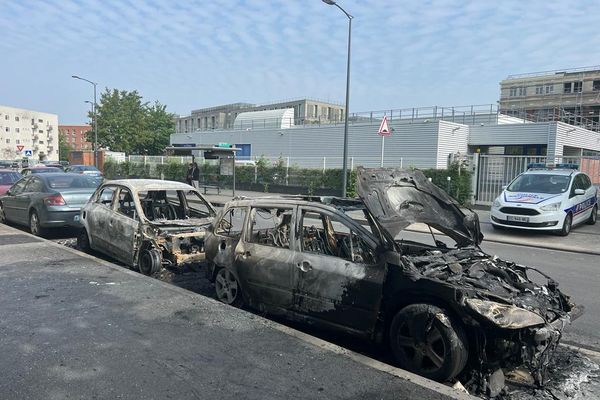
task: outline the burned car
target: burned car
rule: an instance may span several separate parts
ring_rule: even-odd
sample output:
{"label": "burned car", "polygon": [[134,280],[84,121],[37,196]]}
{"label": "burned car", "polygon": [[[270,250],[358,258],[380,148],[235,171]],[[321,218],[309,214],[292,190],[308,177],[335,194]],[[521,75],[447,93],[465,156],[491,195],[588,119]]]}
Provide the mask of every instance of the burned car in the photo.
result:
{"label": "burned car", "polygon": [[110,180],[101,185],[82,209],[80,219],[83,226],[77,237],[78,247],[83,250],[92,249],[108,255],[138,270],[144,274],[150,275],[160,270],[161,266],[175,266],[186,263],[205,261],[204,243],[206,228],[212,223],[215,213],[213,206],[194,187],[179,182],[145,179]]}
{"label": "burned car", "polygon": [[[496,394],[491,388],[503,387],[505,376],[525,376],[532,384],[543,385],[546,368],[564,327],[579,310],[557,287],[557,283],[537,270],[488,255],[478,247],[482,240],[477,214],[460,206],[419,171],[358,168],[358,199],[349,199],[287,196],[277,198],[235,199],[226,205],[208,231],[205,242],[209,277],[214,280],[217,298],[225,303],[237,306],[246,305],[260,311],[323,327],[336,329],[388,345],[399,366],[434,380],[446,381],[458,378],[474,387]],[[412,223],[427,224],[435,239],[429,244],[396,237]],[[451,247],[433,234],[433,229],[455,244]],[[537,284],[527,275],[536,272],[543,282]]]}

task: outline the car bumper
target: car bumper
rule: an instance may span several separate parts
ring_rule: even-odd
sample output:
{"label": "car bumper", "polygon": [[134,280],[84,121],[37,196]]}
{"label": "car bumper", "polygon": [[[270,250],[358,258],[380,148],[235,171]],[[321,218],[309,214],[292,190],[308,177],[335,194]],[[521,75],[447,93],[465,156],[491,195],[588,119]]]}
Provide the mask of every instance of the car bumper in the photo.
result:
{"label": "car bumper", "polygon": [[80,210],[79,209],[75,210],[66,210],[56,211],[58,210],[46,211],[44,214],[40,215],[40,225],[46,228],[63,227],[67,226],[70,227],[81,227],[80,216]]}
{"label": "car bumper", "polygon": [[540,211],[535,209],[541,213],[537,215],[523,215],[507,214],[499,211],[499,208],[491,208],[490,221],[493,225],[514,228],[534,230],[556,230],[562,227],[566,215],[563,210],[548,212]]}

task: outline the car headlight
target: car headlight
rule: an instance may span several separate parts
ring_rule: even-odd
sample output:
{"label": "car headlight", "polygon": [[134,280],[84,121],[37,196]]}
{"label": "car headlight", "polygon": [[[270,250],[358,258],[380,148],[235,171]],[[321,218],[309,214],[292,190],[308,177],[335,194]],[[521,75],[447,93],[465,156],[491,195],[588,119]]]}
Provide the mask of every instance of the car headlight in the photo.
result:
{"label": "car headlight", "polygon": [[485,300],[473,299],[467,299],[466,302],[470,308],[494,324],[502,328],[509,329],[519,329],[531,326],[540,325],[546,322],[540,315],[525,309],[511,305],[504,304]]}
{"label": "car headlight", "polygon": [[493,203],[492,206],[492,208],[499,208],[501,205],[499,198],[496,198]]}
{"label": "car headlight", "polygon": [[548,204],[541,207],[540,208],[541,210],[546,211],[557,211],[560,209],[561,203],[562,202],[555,202],[557,203]]}

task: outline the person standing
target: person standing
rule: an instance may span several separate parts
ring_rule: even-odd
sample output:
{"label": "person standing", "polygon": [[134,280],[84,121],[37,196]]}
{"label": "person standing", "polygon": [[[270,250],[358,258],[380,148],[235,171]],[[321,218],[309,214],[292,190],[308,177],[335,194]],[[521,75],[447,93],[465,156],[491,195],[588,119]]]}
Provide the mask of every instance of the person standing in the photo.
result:
{"label": "person standing", "polygon": [[192,180],[193,182],[193,163],[188,164],[188,168],[186,174],[186,183],[191,186],[193,185]]}
{"label": "person standing", "polygon": [[200,171],[197,163],[194,161],[192,164],[192,185],[197,189],[199,189],[199,175]]}

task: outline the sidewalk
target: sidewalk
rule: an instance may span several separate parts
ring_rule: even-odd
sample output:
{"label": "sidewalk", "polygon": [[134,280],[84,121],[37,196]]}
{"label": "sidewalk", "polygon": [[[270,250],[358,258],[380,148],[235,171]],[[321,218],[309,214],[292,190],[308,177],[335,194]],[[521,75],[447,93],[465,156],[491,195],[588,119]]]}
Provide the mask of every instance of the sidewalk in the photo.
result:
{"label": "sidewalk", "polygon": [[[543,248],[557,250],[600,255],[600,223],[593,226],[583,224],[575,227],[569,236],[565,237],[556,236],[551,233],[547,233],[536,231],[508,230],[494,230],[490,222],[490,214],[489,209],[475,209],[474,211],[478,214],[481,224],[481,229],[484,236],[484,241]],[[213,204],[220,207],[232,198],[232,190],[223,190],[219,195],[208,189],[206,196]],[[267,193],[244,191],[236,191],[236,196],[255,197],[276,196],[279,194],[273,193]],[[426,225],[416,224],[409,229],[412,231],[424,233],[430,233]]]}
{"label": "sidewalk", "polygon": [[465,399],[471,398],[442,385],[376,361],[246,312],[87,255],[0,224],[0,374],[0,398],[55,399],[61,398],[186,399]]}

